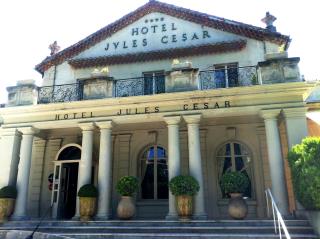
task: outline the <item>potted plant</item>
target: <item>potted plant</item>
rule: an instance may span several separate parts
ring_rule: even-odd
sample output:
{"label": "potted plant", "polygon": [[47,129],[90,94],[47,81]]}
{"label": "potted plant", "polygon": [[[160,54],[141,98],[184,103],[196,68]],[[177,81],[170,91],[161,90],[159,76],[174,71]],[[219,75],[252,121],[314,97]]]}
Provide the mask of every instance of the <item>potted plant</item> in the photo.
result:
{"label": "potted plant", "polygon": [[96,211],[96,199],[98,195],[98,191],[96,187],[94,185],[90,184],[86,184],[81,187],[78,192],[78,195],[80,203],[80,220],[83,221],[87,221],[91,220],[94,215]]}
{"label": "potted plant", "polygon": [[177,210],[179,217],[183,220],[187,220],[192,216],[193,204],[193,196],[198,192],[200,188],[199,184],[196,179],[191,176],[187,176],[181,175],[175,177],[170,180],[169,184],[169,188],[171,192],[175,197],[176,195],[176,204]]}
{"label": "potted plant", "polygon": [[136,177],[130,176],[123,176],[118,182],[116,186],[116,188],[117,192],[121,195],[121,199],[118,205],[117,210],[117,214],[120,219],[131,219],[135,214],[136,209],[133,200],[132,196],[137,192],[138,188],[138,180]]}
{"label": "potted plant", "polygon": [[17,196],[17,191],[15,187],[11,186],[6,186],[0,189],[0,222],[6,221],[12,214],[14,210],[15,200]]}
{"label": "potted plant", "polygon": [[248,188],[250,184],[249,180],[247,175],[240,171],[236,171],[234,172],[226,172],[222,177],[220,182],[222,190],[225,194],[230,196],[228,207],[228,211],[230,216],[235,219],[244,219],[247,215],[248,211],[248,207],[242,195]]}

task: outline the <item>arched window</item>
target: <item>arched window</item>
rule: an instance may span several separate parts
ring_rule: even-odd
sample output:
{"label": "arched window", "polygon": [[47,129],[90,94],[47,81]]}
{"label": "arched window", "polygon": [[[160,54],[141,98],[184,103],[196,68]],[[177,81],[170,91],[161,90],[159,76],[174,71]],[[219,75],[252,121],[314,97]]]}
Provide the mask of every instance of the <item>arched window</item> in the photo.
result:
{"label": "arched window", "polygon": [[142,155],[140,162],[140,173],[142,181],[141,182],[141,199],[168,199],[168,174],[167,157],[165,149],[159,146],[155,145],[148,148]]}
{"label": "arched window", "polygon": [[57,160],[77,160],[81,159],[81,151],[78,147],[74,146],[70,146],[65,148],[60,152],[60,153]]}
{"label": "arched window", "polygon": [[[253,196],[251,182],[252,177],[251,164],[252,164],[251,159],[250,153],[246,146],[237,142],[230,142],[223,145],[218,151],[217,155],[219,174],[219,183],[223,174],[229,171],[240,171],[248,177],[250,184],[243,196],[245,197],[252,198]],[[225,198],[229,195],[225,195],[222,191],[222,197]]]}

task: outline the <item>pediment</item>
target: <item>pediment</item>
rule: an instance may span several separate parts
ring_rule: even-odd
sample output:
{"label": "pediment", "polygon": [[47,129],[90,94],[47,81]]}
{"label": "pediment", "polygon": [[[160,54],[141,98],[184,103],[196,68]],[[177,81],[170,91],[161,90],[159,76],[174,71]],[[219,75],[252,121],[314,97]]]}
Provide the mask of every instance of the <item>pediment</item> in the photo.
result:
{"label": "pediment", "polygon": [[119,19],[71,46],[55,54],[44,59],[41,63],[36,66],[36,70],[42,73],[52,66],[60,64],[68,60],[75,59],[98,57],[105,57],[130,54],[134,54],[137,52],[155,52],[159,49],[183,49],[190,46],[200,46],[204,44],[212,44],[236,39],[250,38],[262,41],[269,41],[279,45],[284,45],[285,49],[289,46],[290,38],[277,32],[272,32],[265,29],[242,23],[202,13],[153,0],[148,2],[141,7]]}
{"label": "pediment", "polygon": [[82,58],[100,57],[109,56],[121,55],[162,50],[167,49],[181,48],[224,42],[228,42],[241,39],[241,37],[231,33],[225,32],[199,24],[174,17],[161,13],[156,12],[154,13],[150,13],[124,28],[90,48],[75,56],[75,59]]}

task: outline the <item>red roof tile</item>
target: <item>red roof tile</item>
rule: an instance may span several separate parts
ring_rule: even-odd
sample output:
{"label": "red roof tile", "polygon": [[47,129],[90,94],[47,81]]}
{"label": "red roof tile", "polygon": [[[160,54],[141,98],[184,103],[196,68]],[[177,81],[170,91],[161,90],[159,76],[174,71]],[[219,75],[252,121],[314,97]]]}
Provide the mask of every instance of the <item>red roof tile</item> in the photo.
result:
{"label": "red roof tile", "polygon": [[273,42],[280,45],[285,44],[286,49],[291,41],[289,37],[276,32],[272,32],[266,29],[218,17],[187,9],[179,7],[169,4],[156,1],[149,1],[149,2],[132,12],[92,34],[75,44],[45,59],[34,68],[41,73],[42,73],[50,67],[62,63],[62,62],[71,58],[117,32],[146,15],[152,12],[158,12],[209,27],[228,32],[263,41],[264,40]]}

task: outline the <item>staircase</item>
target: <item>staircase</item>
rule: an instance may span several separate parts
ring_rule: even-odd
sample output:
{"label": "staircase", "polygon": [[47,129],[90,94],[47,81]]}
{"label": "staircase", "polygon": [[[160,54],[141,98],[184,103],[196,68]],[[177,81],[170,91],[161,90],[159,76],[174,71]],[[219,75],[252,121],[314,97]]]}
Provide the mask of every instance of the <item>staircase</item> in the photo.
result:
{"label": "staircase", "polygon": [[[108,238],[119,239],[146,239],[157,238],[161,239],[165,238],[180,239],[210,238],[219,239],[244,239],[251,238],[249,239],[262,238],[266,239],[273,238],[279,238],[279,235],[275,234],[273,220],[243,220],[239,221],[231,220],[217,220],[181,222],[177,221],[133,221],[92,221],[85,223],[77,221],[43,221],[34,235],[34,239],[64,238],[95,239],[104,239]],[[38,221],[11,221],[0,225],[0,238],[13,239],[25,239],[37,225]],[[291,238],[317,238],[307,220],[285,220]]]}

